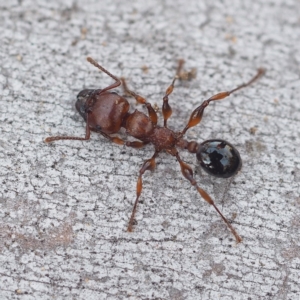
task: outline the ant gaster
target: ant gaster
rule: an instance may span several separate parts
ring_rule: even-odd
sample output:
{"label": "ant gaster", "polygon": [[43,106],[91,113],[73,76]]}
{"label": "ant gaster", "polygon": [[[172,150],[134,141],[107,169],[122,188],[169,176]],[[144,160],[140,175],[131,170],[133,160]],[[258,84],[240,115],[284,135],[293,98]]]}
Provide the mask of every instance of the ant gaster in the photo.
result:
{"label": "ant gaster", "polygon": [[[44,141],[48,143],[59,140],[89,140],[91,131],[97,132],[116,144],[123,145],[135,148],[141,148],[147,144],[152,144],[155,149],[153,156],[145,161],[139,171],[136,190],[136,198],[128,226],[127,231],[132,232],[135,221],[135,215],[138,201],[142,191],[142,177],[146,170],[154,170],[155,166],[155,160],[159,153],[164,151],[175,157],[180,165],[182,174],[196,189],[203,199],[212,205],[227,225],[235,237],[238,243],[242,240],[230,223],[221,213],[210,196],[203,189],[199,187],[195,180],[192,169],[189,165],[182,161],[178,152],[177,148],[185,149],[191,153],[196,154],[197,158],[204,170],[214,176],[226,178],[235,175],[240,169],[242,164],[239,152],[229,143],[223,140],[218,139],[205,141],[200,144],[195,141],[188,141],[183,138],[188,129],[195,126],[201,121],[204,110],[210,102],[224,99],[233,93],[248,86],[258,79],[264,73],[264,69],[259,69],[257,74],[248,82],[239,86],[232,90],[219,93],[206,100],[191,113],[189,120],[182,131],[176,132],[167,127],[167,122],[172,113],[172,110],[169,104],[169,96],[173,91],[176,79],[181,79],[184,72],[181,71],[184,61],[180,60],[176,75],[171,84],[167,89],[163,98],[162,113],[164,121],[164,126],[157,125],[158,116],[151,104],[147,102],[145,98],[128,89],[124,78],[120,79],[110,73],[89,56],[86,60],[115,80],[114,83],[103,89],[86,89],[81,91],[77,97],[76,108],[85,121],[86,125],[85,137],[62,136],[48,137]],[[122,83],[125,93],[135,98],[138,103],[145,105],[148,111],[148,116],[140,111],[136,110],[132,113],[128,112],[130,107],[128,101],[124,98],[111,90],[121,85]],[[139,140],[140,141],[125,141],[118,137],[111,135],[118,133],[121,127],[125,128],[127,134]]]}

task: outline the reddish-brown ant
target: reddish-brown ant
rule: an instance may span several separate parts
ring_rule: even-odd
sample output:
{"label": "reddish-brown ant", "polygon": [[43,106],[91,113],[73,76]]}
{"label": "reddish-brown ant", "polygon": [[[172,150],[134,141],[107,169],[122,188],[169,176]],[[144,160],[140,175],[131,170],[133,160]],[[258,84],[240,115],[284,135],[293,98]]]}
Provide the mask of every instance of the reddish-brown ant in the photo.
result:
{"label": "reddish-brown ant", "polygon": [[[189,128],[196,126],[201,121],[204,110],[210,102],[224,99],[233,93],[248,86],[258,79],[264,73],[264,69],[259,69],[257,74],[248,82],[239,86],[233,90],[219,93],[206,100],[193,111],[183,131],[175,132],[167,127],[167,122],[172,113],[172,110],[169,104],[169,96],[173,91],[175,80],[183,78],[182,66],[184,61],[180,60],[176,75],[171,84],[167,89],[163,99],[162,111],[164,122],[164,127],[157,125],[157,114],[150,103],[147,102],[145,98],[128,89],[124,79],[120,79],[113,75],[88,56],[88,63],[89,62],[116,81],[104,89],[86,89],[81,91],[77,97],[76,108],[86,123],[86,128],[85,137],[62,136],[48,137],[44,141],[48,143],[59,140],[89,140],[91,131],[97,132],[116,144],[123,145],[135,148],[140,148],[148,144],[153,144],[155,151],[152,157],[144,162],[139,172],[136,191],[136,199],[134,204],[127,231],[131,232],[133,228],[135,215],[138,201],[142,191],[142,177],[146,170],[154,170],[155,166],[155,159],[161,151],[165,151],[176,158],[180,165],[183,176],[195,187],[202,198],[212,205],[227,225],[235,237],[238,243],[242,240],[230,223],[221,213],[210,196],[201,188],[197,184],[194,178],[192,168],[184,162],[180,158],[177,148],[185,149],[191,153],[195,153],[200,163],[204,170],[214,176],[226,178],[235,175],[240,169],[242,164],[239,152],[229,143],[223,140],[218,139],[205,141],[200,144],[194,141],[189,142],[182,138]],[[125,93],[135,98],[138,103],[145,105],[148,111],[148,116],[137,110],[132,113],[128,112],[130,107],[128,101],[123,97],[114,92],[109,91],[113,89],[123,84]],[[125,128],[127,134],[139,140],[130,142],[111,135],[118,133],[121,127]]]}

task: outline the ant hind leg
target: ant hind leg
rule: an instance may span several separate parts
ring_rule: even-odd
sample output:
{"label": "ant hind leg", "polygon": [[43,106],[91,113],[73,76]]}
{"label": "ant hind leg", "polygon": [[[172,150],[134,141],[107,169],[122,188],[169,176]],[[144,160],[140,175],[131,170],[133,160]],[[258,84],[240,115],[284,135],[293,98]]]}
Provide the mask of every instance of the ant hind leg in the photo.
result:
{"label": "ant hind leg", "polygon": [[157,151],[155,151],[154,155],[149,159],[145,161],[141,168],[139,172],[139,176],[137,181],[136,194],[136,199],[133,208],[131,216],[129,222],[127,230],[128,232],[132,232],[133,231],[134,219],[137,207],[138,201],[142,191],[142,177],[146,170],[154,171],[156,165],[155,163],[155,159],[157,156],[159,152]]}
{"label": "ant hind leg", "polygon": [[210,196],[202,189],[198,186],[194,178],[192,168],[188,165],[182,161],[177,151],[175,149],[174,152],[173,152],[177,159],[180,165],[182,174],[186,179],[190,181],[191,185],[193,185],[197,190],[201,197],[211,205],[212,205],[221,217],[231,231],[234,236],[235,236],[237,244],[243,240],[241,238],[230,223],[229,222],[223,215],[214,203],[214,202]]}

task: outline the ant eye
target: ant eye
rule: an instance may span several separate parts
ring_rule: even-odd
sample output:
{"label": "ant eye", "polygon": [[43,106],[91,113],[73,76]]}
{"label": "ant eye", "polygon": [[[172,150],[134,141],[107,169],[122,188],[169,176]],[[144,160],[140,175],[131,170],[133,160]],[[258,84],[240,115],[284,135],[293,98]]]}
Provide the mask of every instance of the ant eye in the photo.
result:
{"label": "ant eye", "polygon": [[227,178],[232,176],[236,174],[240,170],[242,166],[242,162],[239,153],[235,147],[229,143],[225,141],[220,139],[210,140],[205,141],[199,145],[196,156],[202,168],[208,173],[216,177]]}

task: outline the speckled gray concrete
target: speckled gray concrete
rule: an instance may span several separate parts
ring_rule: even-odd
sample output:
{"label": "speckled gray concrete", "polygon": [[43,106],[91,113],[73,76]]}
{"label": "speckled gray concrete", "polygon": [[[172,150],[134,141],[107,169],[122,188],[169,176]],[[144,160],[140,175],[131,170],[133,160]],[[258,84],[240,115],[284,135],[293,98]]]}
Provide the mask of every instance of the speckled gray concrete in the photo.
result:
{"label": "speckled gray concrete", "polygon": [[[0,16],[0,87],[1,114],[0,157],[0,299],[214,299],[230,300],[285,299],[298,300],[300,296],[299,184],[300,178],[300,56],[299,51],[300,29],[300,1],[283,0],[263,1],[147,1],[67,1],[3,1]],[[138,209],[136,231],[130,234],[125,231],[135,197],[135,190],[138,171],[143,161],[152,156],[153,148],[148,146],[141,150],[128,149],[112,144],[99,135],[93,133],[90,142],[62,141],[48,145],[42,141],[46,136],[65,134],[84,136],[84,122],[74,109],[76,94],[85,87],[106,87],[112,80],[85,61],[86,55],[91,55],[115,75],[126,77],[131,88],[159,106],[166,88],[171,82],[178,58],[185,58],[187,69],[194,67],[199,71],[197,78],[189,82],[178,83],[170,99],[173,110],[170,127],[179,130],[183,128],[192,110],[210,95],[234,87],[254,75],[258,67],[267,67],[267,74],[253,86],[207,108],[202,123],[189,131],[187,138],[200,141],[211,138],[224,138],[237,146],[243,159],[243,169],[232,181],[216,179],[197,171],[196,180],[213,198],[243,238],[243,243],[236,245],[233,237],[215,211],[199,197],[197,193],[181,175],[179,165],[172,157],[165,154],[160,155],[155,173],[145,173],[143,194]],[[193,155],[182,152],[182,158],[197,170],[197,165]]]}

